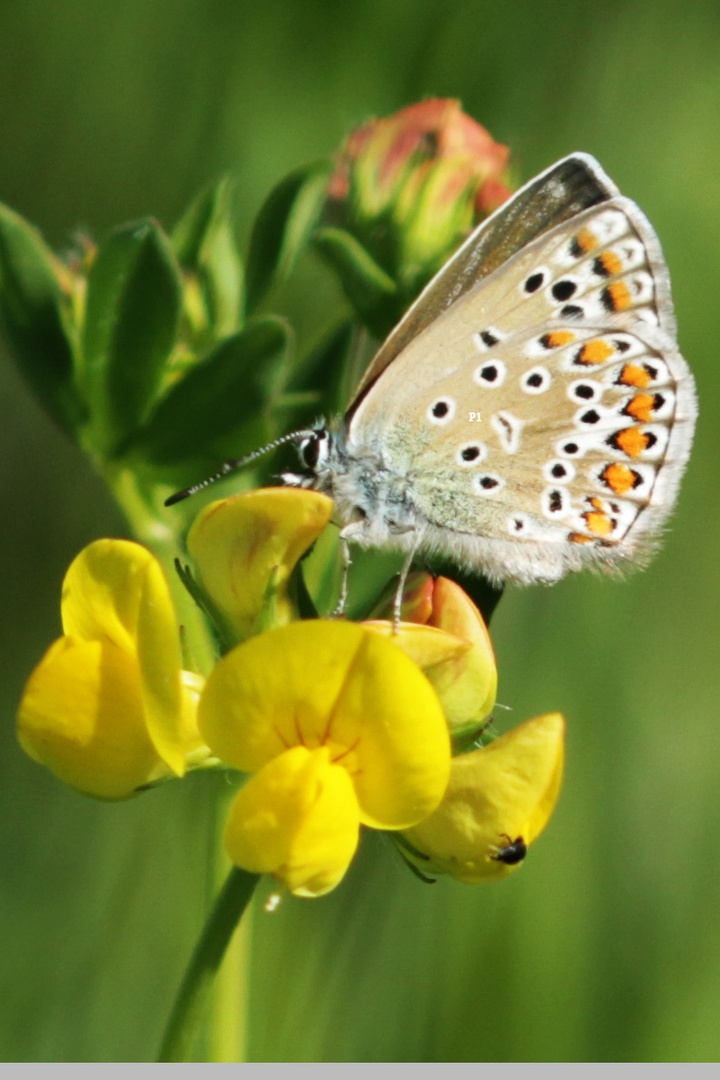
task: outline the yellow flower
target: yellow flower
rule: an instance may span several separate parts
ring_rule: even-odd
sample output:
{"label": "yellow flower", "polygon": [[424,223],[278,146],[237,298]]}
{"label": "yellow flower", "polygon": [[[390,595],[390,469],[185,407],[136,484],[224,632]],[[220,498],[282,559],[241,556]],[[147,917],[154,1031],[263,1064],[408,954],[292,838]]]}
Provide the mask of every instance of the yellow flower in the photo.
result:
{"label": "yellow flower", "polygon": [[404,853],[424,873],[435,874],[446,873],[467,884],[493,880],[511,873],[520,864],[503,861],[502,849],[517,842],[528,847],[546,827],[559,795],[563,770],[565,721],[559,713],[550,713],[529,720],[503,735],[487,746],[454,758],[446,794],[436,811],[418,825],[401,834],[411,847]]}
{"label": "yellow flower", "polygon": [[309,549],[328,523],[332,512],[332,500],[318,492],[287,488],[271,488],[248,492],[209,504],[199,515],[188,534],[187,547],[198,571],[198,583],[209,598],[223,631],[232,642],[243,640],[268,626],[258,626],[258,618],[268,614],[271,625],[282,625],[297,617],[294,603],[288,591],[290,577],[298,561]]}
{"label": "yellow flower", "polygon": [[148,550],[131,541],[103,539],[90,544],[70,565],[63,584],[61,610],[64,635],[52,645],[28,679],[18,713],[18,739],[28,754],[74,788],[97,797],[110,799],[127,797],[140,787],[168,775],[182,776],[190,758],[203,756],[203,747],[196,728],[195,714],[202,678],[181,670],[181,653],[176,619],[169,589],[159,563]]}
{"label": "yellow flower", "polygon": [[237,797],[227,826],[226,845],[233,861],[248,871],[274,874],[296,895],[317,896],[334,888],[342,878],[356,849],[360,824],[393,831],[414,825],[433,811],[443,797],[450,769],[450,746],[447,728],[437,697],[418,667],[393,644],[355,624],[325,621],[303,621],[269,631],[233,649],[218,664],[209,678],[199,705],[199,730],[215,754],[239,770],[255,773]]}
{"label": "yellow flower", "polygon": [[[447,578],[418,573],[412,576],[403,597],[402,618],[407,621],[400,624],[399,633],[393,638],[421,667],[437,692],[453,737],[457,738],[478,729],[491,713],[495,703],[497,686],[497,670],[491,638],[480,613],[470,598],[459,585]],[[371,621],[364,625],[391,633],[390,623]],[[439,655],[440,647],[436,639],[445,639],[445,656]],[[392,604],[381,607],[381,613],[390,612]]]}

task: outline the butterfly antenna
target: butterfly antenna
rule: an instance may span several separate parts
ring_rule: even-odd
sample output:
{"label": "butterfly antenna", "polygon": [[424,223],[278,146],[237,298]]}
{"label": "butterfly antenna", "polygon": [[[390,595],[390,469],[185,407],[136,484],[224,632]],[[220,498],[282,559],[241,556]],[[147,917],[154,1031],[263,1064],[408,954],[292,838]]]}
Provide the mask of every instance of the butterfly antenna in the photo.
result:
{"label": "butterfly antenna", "polygon": [[165,500],[164,506],[171,506],[197,493],[236,470],[245,466],[260,457],[284,444],[300,438],[316,436],[317,432],[312,429],[303,429],[291,433],[279,438],[246,456],[223,463],[217,473],[204,480],[185,489],[175,493]]}

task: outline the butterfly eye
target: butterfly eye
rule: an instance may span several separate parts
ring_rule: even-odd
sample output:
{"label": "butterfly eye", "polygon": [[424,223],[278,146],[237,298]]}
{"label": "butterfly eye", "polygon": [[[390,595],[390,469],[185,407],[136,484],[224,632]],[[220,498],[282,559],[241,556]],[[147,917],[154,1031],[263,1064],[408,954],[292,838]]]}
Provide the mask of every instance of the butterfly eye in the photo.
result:
{"label": "butterfly eye", "polygon": [[304,465],[308,468],[314,470],[319,463],[323,462],[327,459],[329,446],[329,437],[326,431],[318,431],[314,436],[303,439],[299,446],[299,454]]}
{"label": "butterfly eye", "polygon": [[319,454],[318,441],[313,438],[308,438],[303,441],[300,446],[300,455],[304,465],[311,469],[315,467],[317,463]]}

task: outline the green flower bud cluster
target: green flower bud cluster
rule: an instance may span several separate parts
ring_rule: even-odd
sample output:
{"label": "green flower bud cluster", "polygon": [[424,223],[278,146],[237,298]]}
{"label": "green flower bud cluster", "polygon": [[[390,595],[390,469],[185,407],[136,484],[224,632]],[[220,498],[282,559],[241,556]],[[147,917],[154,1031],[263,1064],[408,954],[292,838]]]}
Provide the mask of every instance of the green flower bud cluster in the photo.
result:
{"label": "green flower bud cluster", "polygon": [[147,218],[118,227],[96,247],[88,242],[64,262],[52,253],[36,229],[9,208],[0,206],[0,315],[4,336],[22,373],[53,419],[75,440],[108,479],[128,470],[138,481],[172,488],[206,474],[219,460],[240,455],[283,432],[312,403],[299,385],[292,329],[285,318],[259,311],[268,292],[287,277],[309,238],[324,205],[329,168],[323,162],[296,171],[272,192],[255,221],[245,265],[237,246],[231,184],[226,178],[199,196],[169,235],[155,219]]}

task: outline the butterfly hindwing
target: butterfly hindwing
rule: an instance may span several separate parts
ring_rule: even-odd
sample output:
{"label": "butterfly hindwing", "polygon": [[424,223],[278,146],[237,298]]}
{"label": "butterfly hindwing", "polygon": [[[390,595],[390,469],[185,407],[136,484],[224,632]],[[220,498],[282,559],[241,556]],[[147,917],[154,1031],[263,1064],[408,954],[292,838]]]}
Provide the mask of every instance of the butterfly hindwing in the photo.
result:
{"label": "butterfly hindwing", "polygon": [[521,248],[469,288],[407,344],[361,396],[348,426],[349,446],[382,446],[383,461],[392,473],[407,477],[414,501],[431,526],[494,541],[498,577],[515,576],[517,543],[534,545],[566,570],[585,561],[635,558],[669,511],[689,450],[695,412],[692,378],[674,342],[674,320],[667,271],[655,233],[633,202],[615,196],[572,216]]}

